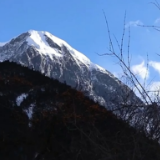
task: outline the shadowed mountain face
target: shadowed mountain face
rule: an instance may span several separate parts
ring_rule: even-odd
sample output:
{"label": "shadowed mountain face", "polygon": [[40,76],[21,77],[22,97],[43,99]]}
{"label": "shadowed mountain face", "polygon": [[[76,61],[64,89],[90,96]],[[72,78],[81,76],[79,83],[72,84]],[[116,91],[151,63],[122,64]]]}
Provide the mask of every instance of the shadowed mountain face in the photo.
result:
{"label": "shadowed mountain face", "polygon": [[76,160],[90,160],[88,159],[97,160],[159,160],[160,158],[160,148],[158,144],[148,139],[141,133],[139,133],[122,121],[118,119],[112,113],[83,95],[82,92],[77,91],[66,85],[42,75],[38,72],[30,70],[27,68],[7,61],[0,64],[0,159],[5,160]]}
{"label": "shadowed mountain face", "polygon": [[36,70],[40,72],[48,77],[56,79],[73,87],[78,90],[82,90],[88,96],[96,102],[98,102],[102,105],[111,110],[118,106],[121,103],[125,103],[129,104],[133,103],[133,102],[137,104],[141,102],[129,88],[122,83],[115,77],[111,73],[99,66],[91,62],[86,56],[79,52],[74,49],[70,46],[64,41],[58,38],[47,32],[31,31],[24,33],[13,39],[9,42],[0,48],[0,61],[2,62],[6,60],[12,61],[32,69]]}

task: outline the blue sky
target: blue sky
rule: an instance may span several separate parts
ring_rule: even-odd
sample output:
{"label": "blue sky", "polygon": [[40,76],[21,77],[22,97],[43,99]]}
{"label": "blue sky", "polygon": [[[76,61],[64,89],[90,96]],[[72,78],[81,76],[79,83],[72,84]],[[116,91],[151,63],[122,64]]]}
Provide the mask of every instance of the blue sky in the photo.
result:
{"label": "blue sky", "polygon": [[[130,53],[132,56],[132,67],[134,72],[138,74],[140,79],[143,80],[145,75],[148,75],[148,81],[155,77],[154,81],[159,83],[160,65],[159,61],[160,57],[156,53],[160,53],[160,33],[150,28],[137,27],[136,24],[153,25],[160,25],[160,11],[154,5],[150,3],[153,0],[136,0],[132,1],[124,0],[13,0],[0,0],[0,7],[1,23],[0,28],[0,42],[5,42],[18,35],[31,29],[42,31],[47,31],[64,40],[74,48],[81,52],[91,59],[95,63],[105,68],[115,74],[117,74],[121,71],[116,59],[108,56],[102,57],[97,55],[96,53],[102,54],[108,52],[107,48],[109,43],[107,30],[103,12],[105,12],[109,24],[111,35],[115,35],[118,40],[121,41],[123,26],[124,13],[127,12],[126,23],[126,31],[125,42],[128,42],[128,26],[130,26],[131,33],[130,44]],[[146,74],[146,61],[147,53],[149,56],[149,70]],[[127,53],[127,43],[125,43],[124,50],[124,57]],[[113,43],[116,49],[116,43],[113,37]]]}

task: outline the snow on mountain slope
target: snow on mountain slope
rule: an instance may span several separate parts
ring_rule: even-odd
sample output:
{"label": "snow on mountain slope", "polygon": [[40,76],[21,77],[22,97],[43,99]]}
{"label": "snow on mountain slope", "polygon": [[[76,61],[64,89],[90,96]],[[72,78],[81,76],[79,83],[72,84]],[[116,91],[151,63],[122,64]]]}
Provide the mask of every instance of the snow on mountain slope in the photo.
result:
{"label": "snow on mountain slope", "polygon": [[37,51],[39,51],[40,54],[47,55],[48,55],[51,59],[53,54],[54,55],[58,57],[59,57],[63,56],[57,52],[52,48],[49,45],[46,41],[45,36],[45,32],[41,31],[43,32],[37,31],[32,30],[28,32],[30,33],[30,35],[27,39],[28,45],[35,47]]}
{"label": "snow on mountain slope", "polygon": [[72,48],[69,44],[55,36],[54,36],[48,32],[40,31],[30,30],[29,32],[31,36],[27,38],[28,45],[33,46],[38,50],[40,54],[48,55],[51,59],[52,57],[52,55],[59,57],[62,57],[63,55],[59,53],[47,43],[46,39],[46,35],[49,38],[59,46],[61,47],[63,46],[67,47],[67,48],[72,54],[72,55],[77,63],[79,61],[83,64],[87,66],[88,68],[93,69],[98,69],[105,72],[107,71],[103,68],[97,65],[92,63],[85,55]]}
{"label": "snow on mountain slope", "polygon": [[0,42],[0,47],[5,45],[7,42]]}
{"label": "snow on mountain slope", "polygon": [[122,83],[115,77],[109,72],[103,68],[93,63],[84,55],[73,48],[68,44],[64,41],[54,36],[48,32],[31,30],[22,34],[8,42],[6,45],[0,47],[0,61],[2,62],[6,60],[13,61],[20,64],[41,72],[43,74],[51,78],[57,79],[61,82],[64,82],[73,87],[77,89],[85,92],[85,94],[102,105],[108,107],[106,108],[111,109],[115,104],[119,105],[130,92],[129,100],[128,98],[127,103],[131,103],[131,101],[140,102],[140,101],[130,89]]}

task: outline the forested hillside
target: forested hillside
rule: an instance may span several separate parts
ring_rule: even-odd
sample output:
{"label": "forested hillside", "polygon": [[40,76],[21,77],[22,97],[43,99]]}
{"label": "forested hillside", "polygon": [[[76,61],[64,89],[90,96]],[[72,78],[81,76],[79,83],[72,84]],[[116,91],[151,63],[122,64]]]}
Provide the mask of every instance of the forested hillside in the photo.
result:
{"label": "forested hillside", "polygon": [[160,146],[155,142],[146,138],[145,134],[141,133],[137,131],[108,111],[102,106],[86,97],[79,91],[57,81],[44,76],[37,72],[8,61],[6,62],[0,63],[0,159],[5,160],[85,160],[160,160]]}

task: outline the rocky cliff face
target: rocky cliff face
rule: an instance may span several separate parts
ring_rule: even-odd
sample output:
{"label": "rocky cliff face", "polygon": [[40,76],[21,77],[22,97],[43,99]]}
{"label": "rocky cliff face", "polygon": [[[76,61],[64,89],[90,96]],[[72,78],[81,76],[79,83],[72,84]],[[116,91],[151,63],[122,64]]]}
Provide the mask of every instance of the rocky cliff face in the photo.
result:
{"label": "rocky cliff face", "polygon": [[54,36],[47,32],[41,32],[32,30],[22,34],[15,38],[6,44],[0,47],[0,61],[2,62],[7,60],[12,61],[32,69],[40,72],[46,76],[52,78],[59,80],[59,81],[67,84],[78,90],[82,90],[85,94],[95,101],[108,108],[108,109],[112,109],[121,104],[119,103],[137,103],[141,102],[137,96],[125,85],[115,77],[109,72],[103,68],[91,62],[86,56],[79,52],[74,49],[64,41]]}

